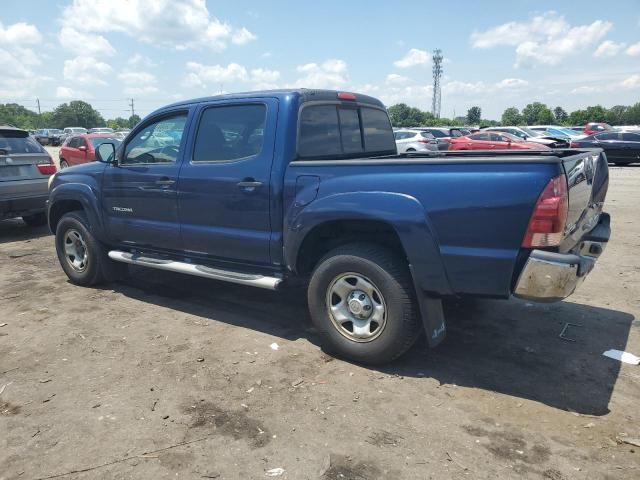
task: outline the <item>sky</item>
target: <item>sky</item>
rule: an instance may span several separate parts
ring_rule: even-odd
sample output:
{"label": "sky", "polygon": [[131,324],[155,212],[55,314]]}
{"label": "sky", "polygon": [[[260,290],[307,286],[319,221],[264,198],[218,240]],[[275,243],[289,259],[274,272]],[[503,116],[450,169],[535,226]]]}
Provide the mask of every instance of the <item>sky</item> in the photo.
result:
{"label": "sky", "polygon": [[88,101],[107,118],[130,115],[132,97],[136,114],[143,116],[159,107],[178,100],[230,92],[293,87],[326,88],[371,94],[389,106],[401,102],[429,111],[432,97],[432,51],[438,47],[444,53],[441,116],[461,116],[473,105],[481,106],[484,118],[498,119],[507,106],[521,108],[535,100],[570,111],[597,103],[606,107],[640,102],[640,0],[559,2],[555,1],[461,1],[448,4],[432,1],[324,0],[320,2],[284,1],[142,0],[22,0],[0,10],[0,103],[16,102],[35,110],[37,97],[44,112],[61,103],[78,99]]}

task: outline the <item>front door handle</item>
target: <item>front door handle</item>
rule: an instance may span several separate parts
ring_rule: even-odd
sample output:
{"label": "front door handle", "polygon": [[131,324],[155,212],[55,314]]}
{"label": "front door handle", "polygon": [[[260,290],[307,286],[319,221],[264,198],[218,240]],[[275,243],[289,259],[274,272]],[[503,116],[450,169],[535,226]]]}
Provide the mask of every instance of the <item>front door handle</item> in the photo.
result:
{"label": "front door handle", "polygon": [[163,178],[161,179],[160,179],[155,182],[157,185],[164,186],[169,186],[174,184],[176,180],[172,180],[168,178]]}

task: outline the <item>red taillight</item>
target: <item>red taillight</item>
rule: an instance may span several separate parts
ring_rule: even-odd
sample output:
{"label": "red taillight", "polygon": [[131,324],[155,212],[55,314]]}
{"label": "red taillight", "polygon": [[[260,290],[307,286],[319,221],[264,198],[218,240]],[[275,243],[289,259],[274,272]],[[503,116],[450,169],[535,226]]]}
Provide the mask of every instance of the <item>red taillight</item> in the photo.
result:
{"label": "red taillight", "polygon": [[49,163],[40,163],[36,165],[39,172],[44,175],[51,175],[55,174],[57,170],[56,167],[51,158],[49,158]]}
{"label": "red taillight", "polygon": [[534,208],[522,245],[526,248],[558,246],[563,239],[568,211],[568,196],[566,178],[564,174],[551,179],[539,197]]}
{"label": "red taillight", "polygon": [[570,143],[570,148],[578,148],[578,146],[576,142],[572,141]]}
{"label": "red taillight", "polygon": [[356,98],[355,94],[347,92],[340,92],[337,94],[337,98],[341,100],[345,100],[354,101],[356,100]]}
{"label": "red taillight", "polygon": [[417,143],[430,144],[431,142],[431,140],[425,139],[419,139],[418,138]]}

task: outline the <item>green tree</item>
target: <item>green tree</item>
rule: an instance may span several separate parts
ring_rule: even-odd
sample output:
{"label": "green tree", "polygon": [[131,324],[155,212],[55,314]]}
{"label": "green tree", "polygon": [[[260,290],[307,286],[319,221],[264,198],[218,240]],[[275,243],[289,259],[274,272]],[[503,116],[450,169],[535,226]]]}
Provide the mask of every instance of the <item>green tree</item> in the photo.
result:
{"label": "green tree", "polygon": [[623,125],[627,123],[626,118],[629,107],[622,105],[617,105],[607,109],[606,117],[606,122],[612,125]]}
{"label": "green tree", "polygon": [[466,118],[469,125],[478,125],[481,119],[481,108],[478,106],[473,106],[468,110]]}
{"label": "green tree", "polygon": [[625,116],[625,123],[627,124],[640,125],[640,101],[632,106],[628,107]]}
{"label": "green tree", "polygon": [[562,107],[558,106],[554,108],[553,112],[556,122],[563,124],[567,121],[568,117],[567,113]]}
{"label": "green tree", "polygon": [[579,126],[588,123],[588,119],[586,110],[577,110],[569,113],[568,124],[575,125]]}
{"label": "green tree", "polygon": [[76,100],[68,103],[64,103],[58,106],[53,112],[53,120],[55,128],[63,128],[71,126],[78,126],[86,128],[102,127],[106,124],[103,118],[89,103],[80,100]]}
{"label": "green tree", "polygon": [[534,102],[529,104],[523,109],[522,114],[524,122],[528,125],[543,124],[553,123],[553,115],[549,108],[545,104],[538,102]]}
{"label": "green tree", "polygon": [[522,124],[523,120],[522,116],[519,111],[516,107],[510,107],[505,110],[502,115],[501,120],[501,124],[507,126],[516,126]]}
{"label": "green tree", "polygon": [[594,106],[590,106],[586,108],[586,114],[588,118],[587,122],[605,122],[607,115],[607,110],[603,107],[599,105]]}
{"label": "green tree", "polygon": [[130,116],[127,123],[126,127],[131,128],[135,127],[140,121],[141,119],[139,115],[135,114],[131,116]]}
{"label": "green tree", "polygon": [[11,125],[25,129],[33,129],[38,128],[39,125],[37,113],[26,108],[24,106],[13,103],[11,104],[0,104],[0,125]]}
{"label": "green tree", "polygon": [[121,117],[116,117],[118,118],[107,120],[106,125],[108,127],[113,129],[128,128],[129,128],[129,120]]}
{"label": "green tree", "polygon": [[424,125],[428,119],[426,114],[417,108],[409,106],[403,103],[389,107],[388,112],[393,126],[398,127],[408,127]]}

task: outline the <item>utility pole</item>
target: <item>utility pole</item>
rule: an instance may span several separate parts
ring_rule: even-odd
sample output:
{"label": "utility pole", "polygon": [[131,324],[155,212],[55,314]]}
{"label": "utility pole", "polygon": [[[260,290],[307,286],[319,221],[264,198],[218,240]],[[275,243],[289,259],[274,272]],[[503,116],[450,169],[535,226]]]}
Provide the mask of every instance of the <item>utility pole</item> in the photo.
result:
{"label": "utility pole", "polygon": [[40,102],[38,97],[36,97],[36,101],[38,110],[38,126],[40,127],[42,122],[41,121],[41,111]]}
{"label": "utility pole", "polygon": [[443,58],[441,49],[434,49],[432,58],[433,62],[433,87],[432,110],[432,115],[436,118],[440,118],[441,102],[441,91],[440,80],[443,72],[442,65]]}
{"label": "utility pole", "polygon": [[129,104],[129,105],[131,109],[131,116],[133,117],[135,115],[134,102],[134,98],[131,98]]}

